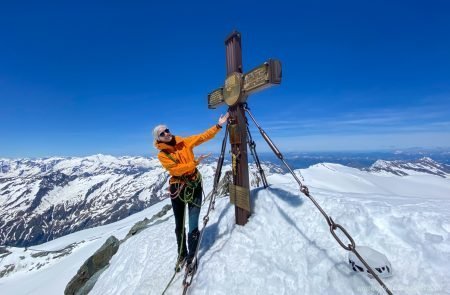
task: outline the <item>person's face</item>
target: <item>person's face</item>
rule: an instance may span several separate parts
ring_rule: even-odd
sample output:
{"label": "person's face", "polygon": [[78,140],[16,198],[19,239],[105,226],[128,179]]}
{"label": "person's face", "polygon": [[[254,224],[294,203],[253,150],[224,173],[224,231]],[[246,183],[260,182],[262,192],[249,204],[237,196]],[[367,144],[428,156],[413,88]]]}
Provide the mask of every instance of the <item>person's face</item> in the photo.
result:
{"label": "person's face", "polygon": [[172,135],[169,130],[169,129],[164,128],[160,128],[158,131],[158,140],[162,142],[170,142],[172,139]]}

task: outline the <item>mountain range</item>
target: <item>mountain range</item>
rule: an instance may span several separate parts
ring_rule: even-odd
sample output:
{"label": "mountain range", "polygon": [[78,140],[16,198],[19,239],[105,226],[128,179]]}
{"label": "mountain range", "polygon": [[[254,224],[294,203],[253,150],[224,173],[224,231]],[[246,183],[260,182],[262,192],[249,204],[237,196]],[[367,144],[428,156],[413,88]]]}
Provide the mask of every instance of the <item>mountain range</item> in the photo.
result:
{"label": "mountain range", "polygon": [[[168,174],[162,167],[157,158],[131,157],[116,157],[104,155],[75,158],[60,158],[56,157],[32,160],[28,159],[0,159],[0,245],[24,247],[40,244],[48,241],[80,230],[114,222],[140,211],[168,197]],[[203,182],[212,183],[216,164],[211,161],[200,167],[203,176]],[[260,181],[254,168],[251,174],[252,185],[257,186]],[[263,166],[267,173],[278,171],[276,166],[269,163]],[[223,171],[230,170],[230,165],[225,165]]]}
{"label": "mountain range", "polygon": [[[42,159],[0,159],[0,245],[22,247],[37,245],[80,230],[114,222],[147,208],[163,199],[168,197],[168,175],[156,158],[132,157],[116,157],[104,155],[96,155],[87,157],[67,158],[54,157]],[[450,166],[438,163],[429,158],[425,157],[415,161],[388,161],[378,160],[371,167],[362,169],[375,173],[384,173],[402,176],[421,174],[437,175],[441,177],[449,177]],[[200,166],[204,184],[212,185],[216,164],[213,160]],[[282,172],[284,167],[265,161],[262,165],[266,175]],[[262,183],[256,168],[252,163],[250,169],[251,187],[257,187]],[[223,169],[224,172],[232,170],[230,164],[226,164]]]}

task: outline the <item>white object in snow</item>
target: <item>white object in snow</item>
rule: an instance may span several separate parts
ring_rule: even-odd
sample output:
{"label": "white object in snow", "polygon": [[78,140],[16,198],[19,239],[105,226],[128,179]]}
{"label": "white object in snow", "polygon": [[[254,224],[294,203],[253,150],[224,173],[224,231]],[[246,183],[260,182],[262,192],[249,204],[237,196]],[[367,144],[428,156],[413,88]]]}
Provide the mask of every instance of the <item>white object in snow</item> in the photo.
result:
{"label": "white object in snow", "polygon": [[[392,267],[390,263],[385,255],[369,247],[365,246],[357,246],[356,249],[362,257],[372,269],[379,277],[384,278],[392,276]],[[356,272],[363,272],[367,274],[370,278],[374,278],[373,277],[365,266],[353,252],[349,252],[349,263],[351,268]]]}

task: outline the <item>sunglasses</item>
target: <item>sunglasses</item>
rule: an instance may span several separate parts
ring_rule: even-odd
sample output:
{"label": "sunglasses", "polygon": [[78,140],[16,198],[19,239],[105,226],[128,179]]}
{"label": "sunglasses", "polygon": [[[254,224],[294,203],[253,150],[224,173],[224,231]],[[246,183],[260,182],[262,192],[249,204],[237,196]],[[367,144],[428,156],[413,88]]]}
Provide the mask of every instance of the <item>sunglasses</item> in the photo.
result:
{"label": "sunglasses", "polygon": [[166,133],[170,134],[170,130],[168,129],[166,129],[160,133],[159,136],[162,137],[163,137],[165,133]]}

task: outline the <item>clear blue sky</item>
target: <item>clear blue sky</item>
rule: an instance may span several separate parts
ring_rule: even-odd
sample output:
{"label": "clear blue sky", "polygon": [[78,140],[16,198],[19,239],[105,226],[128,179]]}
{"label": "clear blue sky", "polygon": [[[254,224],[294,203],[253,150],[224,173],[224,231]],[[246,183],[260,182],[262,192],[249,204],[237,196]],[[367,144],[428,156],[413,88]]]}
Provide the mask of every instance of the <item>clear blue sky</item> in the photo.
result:
{"label": "clear blue sky", "polygon": [[[100,153],[116,155],[155,155],[150,132],[157,123],[167,123],[175,134],[188,135],[200,132],[212,125],[225,109],[207,110],[206,94],[223,84],[225,76],[225,54],[224,39],[235,28],[242,33],[244,70],[248,70],[271,58],[281,59],[283,66],[283,84],[250,97],[249,104],[258,121],[283,151],[364,150],[416,147],[450,147],[450,1],[256,1],[252,2],[214,1],[103,1],[35,1],[28,3],[20,1],[2,1],[0,5],[0,157],[80,156]],[[218,139],[203,146],[200,152],[208,150],[218,151],[221,135]],[[256,131],[252,129],[260,151],[268,150]]]}

